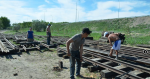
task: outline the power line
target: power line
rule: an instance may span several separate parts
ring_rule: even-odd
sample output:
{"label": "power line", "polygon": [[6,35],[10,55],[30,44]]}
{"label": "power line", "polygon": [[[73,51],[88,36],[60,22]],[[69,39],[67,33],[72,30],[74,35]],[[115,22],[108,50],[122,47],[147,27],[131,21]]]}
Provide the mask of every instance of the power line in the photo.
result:
{"label": "power line", "polygon": [[120,5],[120,1],[118,0],[119,5],[118,12],[118,29],[119,27],[119,13]]}

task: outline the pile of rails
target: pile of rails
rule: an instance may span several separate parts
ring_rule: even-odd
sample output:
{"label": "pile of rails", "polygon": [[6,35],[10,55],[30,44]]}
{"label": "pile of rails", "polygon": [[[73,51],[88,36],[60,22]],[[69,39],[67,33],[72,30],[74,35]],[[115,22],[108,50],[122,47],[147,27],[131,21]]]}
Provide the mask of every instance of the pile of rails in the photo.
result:
{"label": "pile of rails", "polygon": [[8,53],[12,51],[15,51],[16,50],[16,46],[9,41],[5,38],[7,36],[2,35],[0,41],[0,53]]}
{"label": "pile of rails", "polygon": [[[25,51],[36,50],[40,50],[42,48],[48,48],[48,49],[52,48],[56,48],[57,46],[57,44],[48,45],[42,42],[38,41],[31,42],[27,42],[27,38],[25,36],[27,35],[24,33],[12,35],[8,36],[10,35],[4,34],[1,33],[0,36],[1,34],[0,39],[0,54],[11,53],[16,53]],[[17,44],[13,44],[13,42],[15,43]]]}

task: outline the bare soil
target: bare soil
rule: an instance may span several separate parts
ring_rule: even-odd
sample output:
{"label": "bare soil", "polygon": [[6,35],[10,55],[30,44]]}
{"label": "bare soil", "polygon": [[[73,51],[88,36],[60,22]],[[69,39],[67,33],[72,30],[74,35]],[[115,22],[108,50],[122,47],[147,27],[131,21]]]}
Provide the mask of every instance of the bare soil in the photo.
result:
{"label": "bare soil", "polygon": [[[60,57],[57,56],[56,49],[52,49],[51,51],[46,51],[44,50],[40,51],[36,50],[38,51],[22,52],[22,54],[20,55],[14,54],[4,55],[0,55],[0,63],[1,61],[0,68],[0,79],[70,79],[70,69],[69,65],[70,65],[69,59],[64,59]],[[58,62],[61,61],[62,61],[64,67],[62,71],[53,71],[53,67],[56,66],[58,66]],[[90,79],[90,74],[87,69],[88,68],[81,68],[81,75],[87,76],[89,76],[83,79]],[[75,79],[79,79],[81,78],[77,78]]]}

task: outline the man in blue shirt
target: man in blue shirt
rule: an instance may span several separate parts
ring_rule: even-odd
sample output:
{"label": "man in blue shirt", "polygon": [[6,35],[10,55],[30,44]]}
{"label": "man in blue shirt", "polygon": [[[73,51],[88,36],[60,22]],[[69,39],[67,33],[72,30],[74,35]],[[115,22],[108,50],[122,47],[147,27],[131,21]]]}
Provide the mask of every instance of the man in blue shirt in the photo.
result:
{"label": "man in blue shirt", "polygon": [[27,33],[27,41],[29,42],[33,42],[34,40],[34,35],[31,27],[30,29]]}

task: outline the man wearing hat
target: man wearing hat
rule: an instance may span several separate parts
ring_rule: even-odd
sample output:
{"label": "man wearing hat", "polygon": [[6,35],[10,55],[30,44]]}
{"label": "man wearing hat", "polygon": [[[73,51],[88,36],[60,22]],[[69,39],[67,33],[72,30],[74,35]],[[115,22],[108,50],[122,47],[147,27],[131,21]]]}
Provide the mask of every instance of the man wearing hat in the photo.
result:
{"label": "man wearing hat", "polygon": [[27,33],[27,41],[29,42],[33,42],[34,40],[34,36],[31,26],[30,29]]}
{"label": "man wearing hat", "polygon": [[76,72],[76,76],[78,77],[82,77],[80,74],[81,63],[83,59],[82,58],[83,49],[83,45],[85,41],[85,38],[88,37],[88,36],[92,31],[89,30],[89,28],[83,28],[82,33],[81,34],[77,34],[75,35],[66,42],[67,50],[68,54],[67,52],[67,55],[70,56],[70,78],[73,79],[74,79],[75,65],[75,59],[76,61],[76,70],[77,68]]}
{"label": "man wearing hat", "polygon": [[[105,32],[104,35],[104,37],[108,37],[109,42],[112,47],[110,51],[110,54],[107,56],[112,56],[113,52],[114,49],[116,53],[116,58],[114,59],[118,59],[118,50],[120,50],[121,42],[120,37],[119,39],[119,34],[115,33],[110,34],[107,32]],[[114,45],[112,45],[112,42],[114,42]]]}
{"label": "man wearing hat", "polygon": [[53,26],[50,24],[49,23],[46,29],[47,37],[47,45],[50,45],[50,39],[51,41],[50,37],[51,39],[51,33],[50,26]]}

